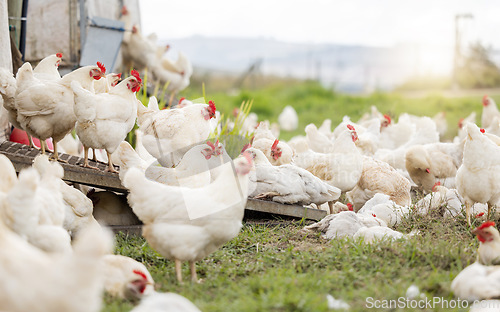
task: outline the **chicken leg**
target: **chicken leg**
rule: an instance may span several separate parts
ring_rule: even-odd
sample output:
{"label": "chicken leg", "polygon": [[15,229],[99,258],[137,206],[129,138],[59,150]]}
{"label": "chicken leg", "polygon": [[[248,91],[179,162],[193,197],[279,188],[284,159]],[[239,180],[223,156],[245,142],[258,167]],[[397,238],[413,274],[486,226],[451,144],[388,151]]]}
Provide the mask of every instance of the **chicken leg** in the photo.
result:
{"label": "chicken leg", "polygon": [[177,259],[175,259],[175,266],[176,276],[179,283],[181,284],[183,283],[182,280],[181,263],[181,261]]}
{"label": "chicken leg", "polygon": [[329,209],[329,213],[332,214],[333,214],[333,203],[334,205],[333,201],[329,201],[328,203]]}
{"label": "chicken leg", "polygon": [[[118,171],[114,169],[113,162],[112,164],[111,154],[107,151],[106,151],[108,159],[108,168],[105,170],[113,173],[118,173]],[[95,150],[94,148],[94,152],[95,154]]]}
{"label": "chicken leg", "polygon": [[45,155],[45,151],[49,149],[48,148],[45,141],[40,140],[39,139],[42,153],[42,155]]}
{"label": "chicken leg", "polygon": [[97,163],[96,152],[96,150],[94,149],[92,149],[93,153],[93,161]]}
{"label": "chicken leg", "polygon": [[88,163],[88,154],[89,148],[85,146],[84,147],[84,162],[83,167],[88,168],[99,170],[97,167],[90,166]]}
{"label": "chicken leg", "polygon": [[489,220],[490,219],[491,205],[488,201],[487,205],[488,207],[487,220]]}
{"label": "chicken leg", "polygon": [[469,227],[471,226],[470,215],[470,210],[471,206],[470,202],[466,200],[465,203],[466,213],[466,217]]}
{"label": "chicken leg", "polygon": [[195,262],[193,261],[188,262],[190,263],[191,279],[191,280],[193,283],[197,283],[199,282],[197,276],[196,268],[195,266]]}
{"label": "chicken leg", "polygon": [[61,162],[67,163],[67,161],[63,160],[58,157],[57,145],[58,141],[53,141],[54,151],[53,150],[53,155],[50,157],[48,158],[50,159]]}
{"label": "chicken leg", "polygon": [[172,107],[172,103],[175,95],[177,93],[173,92],[172,92],[169,98],[169,100],[166,107],[170,108]]}

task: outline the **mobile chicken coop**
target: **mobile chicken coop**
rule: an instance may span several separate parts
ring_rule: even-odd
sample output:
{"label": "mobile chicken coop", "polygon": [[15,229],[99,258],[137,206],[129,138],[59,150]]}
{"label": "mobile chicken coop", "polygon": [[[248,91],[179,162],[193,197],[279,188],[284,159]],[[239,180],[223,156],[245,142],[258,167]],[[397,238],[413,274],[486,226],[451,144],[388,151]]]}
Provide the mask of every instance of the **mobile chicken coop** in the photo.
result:
{"label": "mobile chicken coop", "polygon": [[95,64],[97,60],[103,63],[111,70],[120,65],[120,47],[123,36],[126,31],[124,22],[120,20],[122,7],[126,5],[130,14],[131,23],[140,25],[140,10],[138,0],[8,0],[9,32],[13,42],[24,57],[24,61],[35,63],[48,55],[59,52],[63,53],[63,61],[60,69],[62,74],[80,66]]}

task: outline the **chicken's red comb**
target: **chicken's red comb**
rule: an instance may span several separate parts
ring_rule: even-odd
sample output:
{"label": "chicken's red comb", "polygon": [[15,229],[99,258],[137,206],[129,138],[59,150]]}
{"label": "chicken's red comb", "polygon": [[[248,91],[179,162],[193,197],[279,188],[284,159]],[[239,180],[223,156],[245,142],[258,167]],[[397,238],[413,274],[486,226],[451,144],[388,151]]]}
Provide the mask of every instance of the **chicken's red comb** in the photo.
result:
{"label": "chicken's red comb", "polygon": [[376,214],[372,213],[373,218],[374,217],[377,217]]}
{"label": "chicken's red comb", "polygon": [[436,187],[441,185],[441,182],[437,181],[439,182],[436,182],[432,188],[433,193],[435,190],[436,192]]}
{"label": "chicken's red comb", "polygon": [[121,79],[122,73],[117,73],[119,74],[115,74],[117,75],[119,79]]}
{"label": "chicken's red comb", "polygon": [[390,116],[385,114],[382,116],[387,120],[388,124],[391,124],[392,121]]}
{"label": "chicken's red comb", "polygon": [[128,14],[128,10],[126,6],[127,5],[123,5],[121,11],[122,15],[126,15]]}
{"label": "chicken's red comb", "polygon": [[251,143],[248,143],[244,145],[240,153],[240,154],[244,153],[247,149],[251,147]]}
{"label": "chicken's red comb", "polygon": [[463,124],[464,118],[460,118],[460,120],[458,122],[458,127],[461,128],[463,127]]}
{"label": "chicken's red comb", "polygon": [[56,57],[61,58],[63,57],[63,54],[61,53],[56,53]]}
{"label": "chicken's red comb", "polygon": [[145,273],[139,270],[133,270],[133,273],[138,275],[142,277],[143,279],[147,280],[147,277]]}
{"label": "chicken's red comb", "polygon": [[349,124],[348,123],[347,128],[350,130],[356,131],[355,130],[354,126],[353,126]]}
{"label": "chicken's red comb", "polygon": [[349,211],[353,211],[353,207],[352,203],[347,203],[347,206]]}
{"label": "chicken's red comb", "polygon": [[100,62],[97,62],[97,65],[103,74],[104,74],[106,73],[106,69],[104,65]]}
{"label": "chicken's red comb", "polygon": [[275,149],[277,146],[279,142],[279,141],[280,140],[276,139],[273,144],[271,148],[271,149]]}
{"label": "chicken's red comb", "polygon": [[491,221],[487,221],[485,222],[478,227],[479,230],[481,230],[491,226],[495,226],[495,222]]}
{"label": "chicken's red comb", "polygon": [[142,82],[142,78],[141,80],[140,75],[138,71],[134,69],[132,70],[131,71],[131,75],[137,79],[140,84]]}
{"label": "chicken's red comb", "polygon": [[215,103],[211,100],[209,100],[209,107],[213,115],[214,112],[215,114],[216,108]]}
{"label": "chicken's red comb", "polygon": [[178,103],[178,104],[182,104],[181,103],[184,99],[185,101],[185,97],[184,97],[180,98],[180,99]]}
{"label": "chicken's red comb", "polygon": [[211,141],[207,141],[206,144],[209,145],[212,150],[215,150],[216,146]]}
{"label": "chicken's red comb", "polygon": [[481,128],[480,131],[481,133],[485,133],[485,129]]}

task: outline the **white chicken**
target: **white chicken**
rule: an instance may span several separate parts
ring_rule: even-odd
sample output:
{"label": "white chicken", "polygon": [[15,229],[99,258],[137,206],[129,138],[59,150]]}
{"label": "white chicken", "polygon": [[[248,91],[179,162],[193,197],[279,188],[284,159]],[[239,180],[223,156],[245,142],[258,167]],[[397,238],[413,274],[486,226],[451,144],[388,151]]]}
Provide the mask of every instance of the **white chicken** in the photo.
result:
{"label": "white chicken", "polygon": [[356,185],[351,191],[347,193],[347,196],[353,204],[355,212],[357,211],[370,199],[378,193],[382,193],[390,196],[390,199],[395,203],[401,206],[409,206],[411,203],[411,197],[410,192],[411,186],[409,181],[393,168],[384,162],[365,156],[363,162],[363,166],[362,173]]}
{"label": "white chicken", "polygon": [[177,60],[175,62],[171,61],[168,57],[164,57],[160,60],[160,64],[155,64],[150,68],[153,79],[159,81],[163,85],[168,83],[168,89],[170,92],[170,96],[168,104],[171,107],[173,99],[177,93],[185,89],[189,85],[191,76],[193,72],[193,68],[190,61],[183,53],[179,52]]}
{"label": "white chicken", "polygon": [[209,104],[196,104],[177,109],[158,110],[157,101],[155,97],[151,97],[147,108],[139,102],[137,102],[138,111],[138,118],[137,122],[143,134],[143,145],[149,153],[160,161],[165,167],[178,164],[184,153],[188,151],[191,146],[207,140],[212,130],[210,119],[215,117],[216,107],[213,101],[209,101]]}
{"label": "white chicken", "polygon": [[328,137],[318,130],[318,128],[313,124],[308,124],[305,128],[306,138],[308,147],[313,151],[319,153],[327,153],[332,151],[334,146],[333,142]]}
{"label": "white chicken", "polygon": [[33,70],[33,74],[37,79],[52,80],[57,80],[61,78],[58,68],[60,64],[62,57],[62,53],[57,53],[48,56],[41,60],[36,66]]}
{"label": "white chicken", "polygon": [[190,261],[191,279],[197,281],[195,262],[205,257],[217,249],[223,244],[237,235],[242,227],[242,220],[248,193],[248,174],[252,167],[252,160],[248,152],[243,155],[235,159],[233,163],[226,164],[216,180],[207,186],[195,189],[165,185],[146,178],[141,170],[137,168],[131,168],[127,173],[122,184],[129,189],[128,200],[134,212],[143,222],[143,235],[152,247],[166,258],[175,260],[176,277],[182,283],[181,266],[181,261]]}
{"label": "white chicken", "polygon": [[84,167],[91,167],[88,163],[88,148],[105,149],[107,153],[108,163],[107,171],[113,172],[117,172],[113,166],[111,155],[132,129],[134,125],[137,114],[137,99],[135,93],[140,89],[142,82],[138,72],[133,69],[131,76],[121,82],[114,87],[107,93],[103,93],[95,94],[81,87],[78,81],[70,83],[74,93],[74,112],[77,120],[76,125],[76,132],[84,147]]}
{"label": "white chicken", "polygon": [[374,215],[378,218],[383,220],[388,226],[393,227],[401,221],[409,212],[409,208],[398,205],[390,199],[390,196],[385,194],[378,193],[369,200],[368,200],[358,212],[358,214],[365,214]]}
{"label": "white chicken", "polygon": [[[444,183],[444,179],[455,179],[456,173],[462,162],[465,139],[461,142],[455,143],[434,143],[422,145],[415,145],[408,148],[405,155],[405,167],[414,183],[422,188],[426,193],[430,191],[436,182],[440,181]],[[454,188],[454,182],[447,187]]]}
{"label": "white chicken", "polygon": [[415,212],[421,215],[425,215],[436,212],[445,217],[454,217],[458,215],[462,212],[463,199],[458,193],[458,191],[454,189],[449,189],[446,187],[440,185],[440,182],[436,182],[432,189],[432,192],[428,194],[423,198],[418,201],[415,205]]}
{"label": "white chicken", "polygon": [[299,122],[298,116],[295,110],[292,106],[287,105],[283,110],[278,117],[278,121],[281,129],[285,130],[286,131],[293,131],[297,129],[298,127],[298,120]]}
{"label": "white chicken", "polygon": [[292,148],[287,144],[276,139],[273,141],[266,138],[262,138],[254,141],[251,146],[262,151],[272,165],[277,166],[285,164],[290,164],[294,156],[294,152]]}
{"label": "white chicken", "polygon": [[459,193],[465,200],[466,212],[466,218],[470,226],[470,213],[471,205],[477,202],[488,204],[488,218],[492,206],[498,204],[500,199],[500,177],[496,174],[500,168],[500,147],[488,138],[475,124],[467,123],[466,126],[467,135],[463,155],[463,162],[457,172],[456,179],[456,186]]}
{"label": "white chicken", "polygon": [[112,296],[118,297],[123,299],[136,300],[154,293],[154,281],[146,267],[141,263],[131,258],[120,255],[105,255],[102,259],[105,274],[104,275],[104,290]]}
{"label": "white chicken", "polygon": [[343,211],[337,214],[330,214],[318,222],[305,227],[304,230],[312,232],[320,232],[323,238],[328,239],[341,238],[348,237],[352,238],[358,230],[364,227],[382,226],[387,228],[387,224],[382,220],[371,215],[360,214],[350,211]]}
{"label": "white chicken", "polygon": [[173,293],[158,293],[156,292],[142,299],[139,305],[138,305],[133,309],[129,312],[201,312],[193,303],[184,297],[180,295]]}
{"label": "white chicken", "polygon": [[496,118],[500,119],[500,113],[496,104],[494,100],[486,95],[485,95],[482,100],[483,107],[481,119],[481,124],[482,128],[489,128],[491,125],[494,119]]}
{"label": "white chicken", "polygon": [[476,235],[480,243],[477,253],[477,262],[483,265],[500,265],[500,234],[493,221],[486,221],[472,231],[472,233]]}
{"label": "white chicken", "polygon": [[[18,112],[18,120],[20,124],[27,133],[43,141],[52,136],[54,144],[54,151],[53,158],[58,160],[57,146],[57,142],[64,138],[73,128],[76,121],[76,117],[73,110],[74,98],[70,85],[72,81],[78,80],[86,90],[93,90],[93,81],[98,80],[104,76],[105,69],[103,65],[98,62],[98,66],[86,66],[67,74],[60,79],[54,80],[41,80],[36,78],[33,74],[30,63],[25,63],[19,70],[17,76],[17,88],[15,104]],[[45,152],[44,144],[42,144],[42,153]]]}
{"label": "white chicken", "polygon": [[399,118],[397,123],[392,123],[392,120],[386,127],[382,127],[380,133],[379,148],[391,149],[395,149],[409,141],[415,131],[415,125],[409,120],[408,115],[402,114]]}
{"label": "white chicken", "polygon": [[353,127],[349,125],[339,136],[335,141],[333,149],[330,153],[326,154],[309,151],[299,154],[294,159],[294,163],[300,167],[304,168],[329,184],[338,188],[343,192],[348,191],[355,187],[362,174],[363,166],[363,157],[360,153],[355,144],[357,138],[357,134]]}
{"label": "white chicken", "polygon": [[500,295],[500,266],[497,265],[493,266],[487,266],[483,265],[478,262],[475,262],[464,269],[455,277],[451,284],[451,289],[458,298],[469,301],[498,298]]}
{"label": "white chicken", "polygon": [[338,199],[341,193],[339,189],[324,182],[305,169],[289,164],[278,166],[274,166],[269,162],[267,158],[260,150],[253,148],[248,148],[246,151],[250,153],[254,161],[255,171],[250,173],[250,197],[261,198],[269,198],[276,202],[290,204],[308,205],[312,203],[318,205]]}

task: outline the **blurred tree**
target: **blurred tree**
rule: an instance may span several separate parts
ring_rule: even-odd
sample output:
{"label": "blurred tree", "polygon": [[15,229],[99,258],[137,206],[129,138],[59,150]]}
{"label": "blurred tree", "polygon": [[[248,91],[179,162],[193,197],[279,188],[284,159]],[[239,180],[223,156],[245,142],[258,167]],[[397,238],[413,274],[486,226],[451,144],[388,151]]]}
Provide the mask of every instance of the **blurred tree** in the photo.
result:
{"label": "blurred tree", "polygon": [[467,55],[463,58],[463,63],[459,65],[457,75],[457,81],[461,88],[477,88],[500,87],[500,71],[498,67],[490,58],[488,49],[478,42],[471,45]]}

